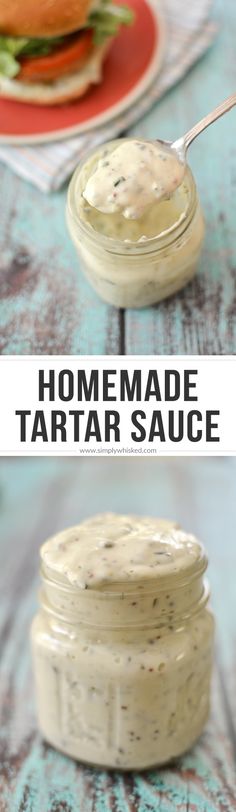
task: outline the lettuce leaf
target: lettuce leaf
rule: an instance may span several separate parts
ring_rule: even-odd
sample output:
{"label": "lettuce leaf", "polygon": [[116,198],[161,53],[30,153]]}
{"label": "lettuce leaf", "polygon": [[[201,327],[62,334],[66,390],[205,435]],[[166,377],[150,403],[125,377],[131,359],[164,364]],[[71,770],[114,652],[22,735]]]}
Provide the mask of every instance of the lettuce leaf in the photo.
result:
{"label": "lettuce leaf", "polygon": [[16,76],[19,71],[20,67],[15,57],[19,54],[27,41],[27,39],[23,38],[19,38],[5,37],[1,35],[0,38],[0,74],[4,75],[10,78]]}
{"label": "lettuce leaf", "polygon": [[[0,35],[0,74],[12,79],[20,72],[20,63],[17,58],[23,56],[41,56],[50,54],[55,47],[63,43],[65,37],[48,38],[46,39],[11,37]],[[95,45],[99,45],[103,43],[106,38],[116,35],[121,24],[129,25],[133,22],[134,16],[132,11],[126,6],[118,6],[114,5],[107,0],[102,0],[100,7],[91,12],[84,29],[93,28],[93,40]]]}
{"label": "lettuce leaf", "polygon": [[9,78],[14,78],[18,74],[20,67],[14,56],[5,50],[0,50],[0,76],[3,75]]}
{"label": "lettuce leaf", "polygon": [[119,28],[121,24],[129,25],[132,24],[134,17],[133,13],[126,5],[118,6],[110,4],[107,0],[103,0],[102,5],[91,13],[88,20],[88,27],[93,28],[94,34],[94,43],[100,46],[107,37],[114,36],[118,33]]}
{"label": "lettuce leaf", "polygon": [[0,34],[0,75],[4,75],[10,78],[14,78],[18,73],[20,69],[20,64],[16,57],[19,56],[35,56],[48,55],[55,47],[63,42],[64,37],[41,39],[13,37],[5,37]]}

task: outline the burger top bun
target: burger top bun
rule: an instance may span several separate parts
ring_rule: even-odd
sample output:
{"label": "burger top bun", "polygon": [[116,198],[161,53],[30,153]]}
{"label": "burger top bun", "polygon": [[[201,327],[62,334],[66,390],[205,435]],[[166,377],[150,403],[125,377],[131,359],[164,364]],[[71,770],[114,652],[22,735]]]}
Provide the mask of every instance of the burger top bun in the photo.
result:
{"label": "burger top bun", "polygon": [[42,37],[50,37],[64,35],[72,32],[83,26],[86,21],[93,3],[91,0],[0,0],[0,34],[11,36]]}

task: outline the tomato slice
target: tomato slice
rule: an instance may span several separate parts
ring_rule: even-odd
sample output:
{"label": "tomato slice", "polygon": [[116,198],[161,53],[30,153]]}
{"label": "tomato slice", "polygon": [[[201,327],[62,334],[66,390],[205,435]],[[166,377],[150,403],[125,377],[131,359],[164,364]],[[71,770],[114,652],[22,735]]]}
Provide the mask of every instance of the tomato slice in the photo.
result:
{"label": "tomato slice", "polygon": [[60,45],[50,55],[39,57],[22,57],[20,61],[21,65],[21,69],[16,78],[31,81],[50,81],[58,78],[71,71],[75,67],[85,60],[93,46],[93,32],[90,28],[85,31],[79,32],[79,34],[70,37],[70,41]]}

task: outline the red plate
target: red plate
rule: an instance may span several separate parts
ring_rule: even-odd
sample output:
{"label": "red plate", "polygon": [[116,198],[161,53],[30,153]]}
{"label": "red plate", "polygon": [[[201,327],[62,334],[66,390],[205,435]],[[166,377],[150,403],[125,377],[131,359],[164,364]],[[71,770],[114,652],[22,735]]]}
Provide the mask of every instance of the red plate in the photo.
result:
{"label": "red plate", "polygon": [[[61,138],[82,132],[108,122],[135,102],[146,90],[155,77],[160,67],[163,50],[163,23],[157,7],[157,0],[152,4],[152,0],[126,0],[135,13],[135,23],[129,27],[122,27],[119,34],[114,41],[104,65],[103,80],[101,84],[91,87],[83,98],[63,106],[39,106],[0,98],[0,143],[29,143]],[[124,0],[116,0],[119,4]]]}

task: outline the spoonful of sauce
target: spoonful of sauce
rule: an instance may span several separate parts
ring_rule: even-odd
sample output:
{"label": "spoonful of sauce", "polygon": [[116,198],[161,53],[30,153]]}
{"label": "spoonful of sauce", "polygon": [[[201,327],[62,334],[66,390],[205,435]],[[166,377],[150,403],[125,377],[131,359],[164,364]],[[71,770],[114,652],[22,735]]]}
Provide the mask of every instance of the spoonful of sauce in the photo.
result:
{"label": "spoonful of sauce", "polygon": [[163,199],[168,199],[183,181],[186,168],[186,159],[187,149],[195,138],[212,123],[236,105],[236,93],[229,97],[188,131],[185,135],[173,142],[163,141],[152,141],[125,139],[111,152],[106,148],[102,157],[99,161],[95,170],[88,180],[83,195],[89,205],[106,214],[121,213],[126,219],[140,219],[148,207]]}

